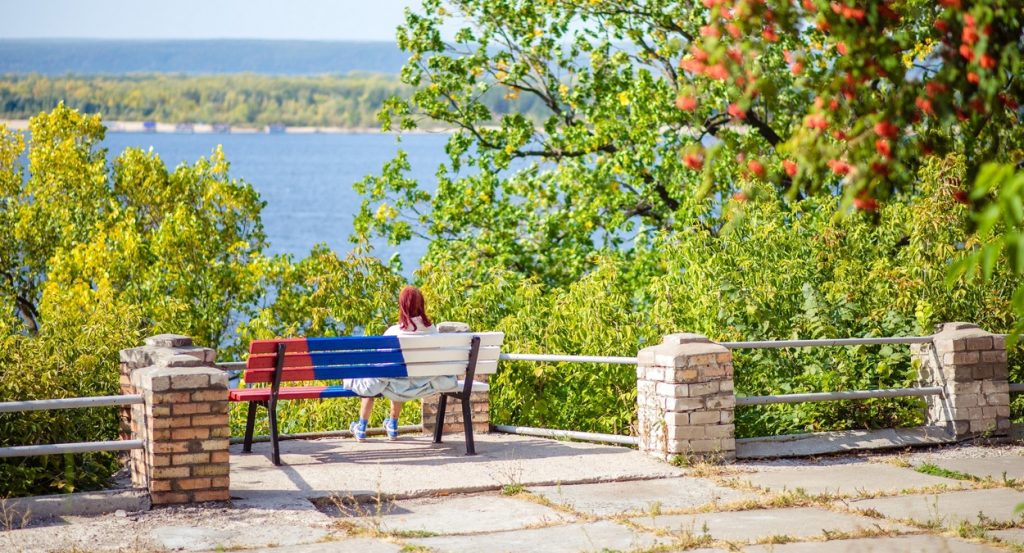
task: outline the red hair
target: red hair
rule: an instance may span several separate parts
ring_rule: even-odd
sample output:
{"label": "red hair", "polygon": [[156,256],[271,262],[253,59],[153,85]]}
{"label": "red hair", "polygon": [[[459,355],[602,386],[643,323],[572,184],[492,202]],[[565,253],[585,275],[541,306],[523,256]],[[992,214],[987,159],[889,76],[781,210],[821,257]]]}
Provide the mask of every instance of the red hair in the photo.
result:
{"label": "red hair", "polygon": [[419,330],[411,319],[415,317],[421,317],[424,324],[428,327],[433,325],[425,310],[423,296],[418,288],[411,286],[406,286],[401,292],[399,298],[399,328],[404,331],[413,330]]}

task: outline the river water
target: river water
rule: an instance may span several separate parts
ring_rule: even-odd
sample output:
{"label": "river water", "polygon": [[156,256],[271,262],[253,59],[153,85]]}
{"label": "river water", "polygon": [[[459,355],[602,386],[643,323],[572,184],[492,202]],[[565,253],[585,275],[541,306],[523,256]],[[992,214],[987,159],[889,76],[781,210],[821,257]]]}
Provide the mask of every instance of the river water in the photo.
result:
{"label": "river water", "polygon": [[[368,174],[379,174],[384,162],[392,158],[400,146],[407,152],[411,170],[409,175],[427,189],[434,190],[436,181],[434,174],[439,163],[445,160],[444,145],[448,135],[442,133],[405,135],[398,144],[394,135],[382,134],[168,134],[108,133],[104,142],[111,160],[127,147],[153,148],[169,168],[208,156],[219,143],[231,165],[230,175],[251,183],[267,204],[262,216],[269,243],[268,253],[288,253],[298,258],[306,255],[314,244],[323,242],[341,255],[350,250],[352,245],[348,240],[361,199],[351,186]],[[407,277],[415,269],[426,248],[425,240],[413,240],[394,248],[379,240],[374,244],[376,257],[387,260],[395,253],[400,254]]]}

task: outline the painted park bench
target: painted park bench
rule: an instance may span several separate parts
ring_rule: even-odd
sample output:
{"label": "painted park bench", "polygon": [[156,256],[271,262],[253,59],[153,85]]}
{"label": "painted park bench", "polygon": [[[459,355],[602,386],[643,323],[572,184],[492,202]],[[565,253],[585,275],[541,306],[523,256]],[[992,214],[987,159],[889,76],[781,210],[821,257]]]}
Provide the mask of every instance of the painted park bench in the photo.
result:
{"label": "painted park bench", "polygon": [[249,402],[243,451],[250,452],[257,408],[264,406],[268,411],[274,465],[281,465],[278,438],[277,402],[284,400],[359,397],[354,392],[339,385],[312,385],[282,386],[282,383],[293,383],[371,377],[393,378],[450,375],[464,377],[459,391],[440,394],[433,443],[441,443],[447,400],[450,396],[461,401],[464,422],[467,455],[475,455],[470,404],[470,392],[486,389],[486,384],[474,381],[474,375],[496,373],[499,351],[505,335],[500,332],[396,336],[293,338],[251,341],[244,379],[246,385],[261,383],[270,385],[256,388],[238,388],[229,390],[229,400],[235,402]]}

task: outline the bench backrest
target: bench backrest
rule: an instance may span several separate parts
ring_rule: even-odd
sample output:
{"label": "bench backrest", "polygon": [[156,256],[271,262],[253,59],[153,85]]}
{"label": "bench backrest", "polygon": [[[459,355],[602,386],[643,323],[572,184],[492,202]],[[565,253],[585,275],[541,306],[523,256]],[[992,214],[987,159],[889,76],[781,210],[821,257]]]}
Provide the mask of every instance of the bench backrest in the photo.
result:
{"label": "bench backrest", "polygon": [[499,353],[504,336],[503,332],[484,332],[423,335],[350,337],[296,338],[251,341],[245,376],[245,383],[268,383],[273,381],[279,343],[285,347],[281,381],[305,381],[371,377],[409,377],[465,374],[468,365],[471,341],[475,335],[481,338],[475,374],[491,374],[496,372]]}

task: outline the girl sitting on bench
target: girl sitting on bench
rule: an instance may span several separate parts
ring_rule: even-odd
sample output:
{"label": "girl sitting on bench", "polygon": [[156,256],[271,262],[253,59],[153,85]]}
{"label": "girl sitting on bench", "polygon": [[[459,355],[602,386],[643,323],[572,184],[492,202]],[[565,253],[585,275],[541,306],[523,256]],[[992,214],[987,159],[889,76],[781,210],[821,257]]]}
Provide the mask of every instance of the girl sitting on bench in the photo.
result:
{"label": "girl sitting on bench", "polygon": [[[402,378],[372,378],[344,379],[344,386],[362,397],[359,421],[350,423],[350,430],[357,441],[363,441],[366,436],[366,429],[372,410],[375,396],[382,395],[391,400],[390,416],[384,420],[384,428],[389,440],[395,440],[398,436],[398,420],[404,402],[436,393],[451,392],[458,390],[457,377],[445,376]],[[414,335],[437,334],[437,330],[426,313],[423,295],[417,287],[407,286],[401,292],[399,298],[399,324],[392,326],[385,331],[384,335]]]}

